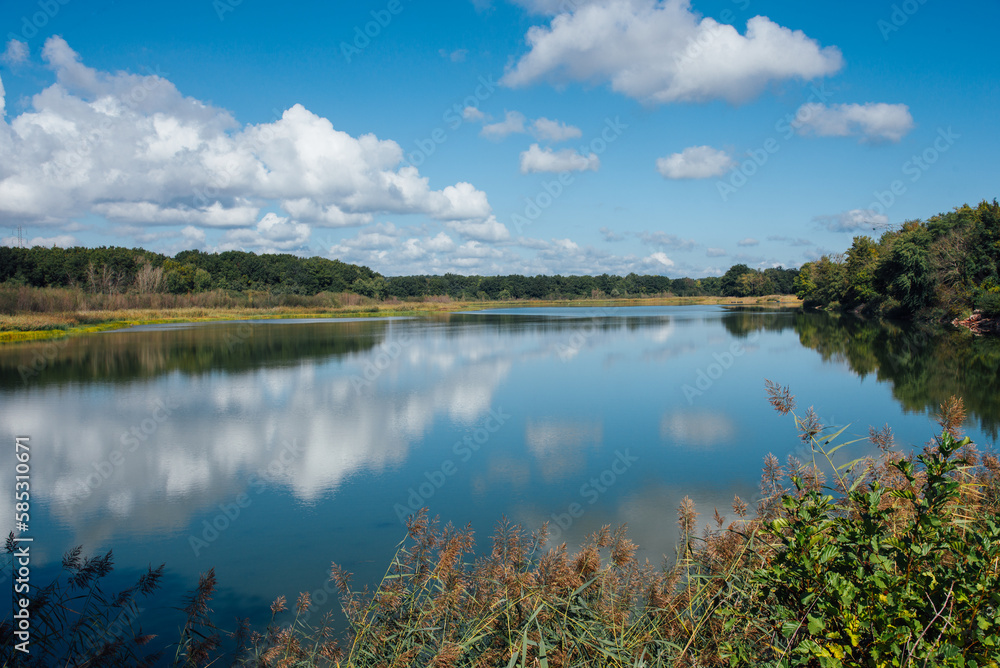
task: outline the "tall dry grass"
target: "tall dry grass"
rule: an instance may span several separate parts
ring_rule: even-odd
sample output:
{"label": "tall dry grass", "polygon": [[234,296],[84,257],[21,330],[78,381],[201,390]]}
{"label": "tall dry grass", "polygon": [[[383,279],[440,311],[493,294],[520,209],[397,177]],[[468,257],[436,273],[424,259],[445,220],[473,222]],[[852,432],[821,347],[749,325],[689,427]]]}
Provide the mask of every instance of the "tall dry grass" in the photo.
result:
{"label": "tall dry grass", "polygon": [[215,290],[198,293],[175,294],[160,292],[91,292],[76,288],[38,288],[20,285],[0,284],[0,314],[14,315],[32,313],[46,313],[59,314],[94,311],[156,310],[189,308],[262,309],[282,307],[325,308],[333,309],[348,305],[361,305],[372,302],[367,298],[345,293],[336,294],[323,292],[311,296],[259,291],[235,292]]}

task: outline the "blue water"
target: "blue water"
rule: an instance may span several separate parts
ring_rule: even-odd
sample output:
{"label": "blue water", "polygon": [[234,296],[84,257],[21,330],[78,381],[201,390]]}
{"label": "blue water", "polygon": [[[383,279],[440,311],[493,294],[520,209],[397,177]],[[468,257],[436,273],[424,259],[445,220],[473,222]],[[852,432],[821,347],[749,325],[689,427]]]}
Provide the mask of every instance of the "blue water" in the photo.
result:
{"label": "blue water", "polygon": [[[843,355],[822,355],[799,340],[810,317],[786,311],[736,312],[719,306],[513,309],[409,319],[270,321],[142,328],[73,339],[59,346],[0,348],[4,440],[31,435],[34,563],[40,574],[51,573],[66,549],[81,543],[88,554],[114,548],[117,574],[132,576],[150,564],[167,563],[167,587],[149,608],[151,623],[176,627],[169,605],[213,566],[221,585],[213,608],[222,626],[238,614],[262,624],[274,597],[308,591],[326,607],[334,604],[328,577],[331,560],[354,572],[358,583],[378,581],[403,535],[405,514],[420,506],[456,525],[471,523],[482,546],[502,516],[533,530],[548,520],[555,541],[575,545],[602,525],[627,523],[642,556],[657,564],[674,554],[677,504],[688,494],[707,521],[715,508],[726,515],[735,494],[753,501],[765,454],[806,456],[791,418],[773,413],[764,390],[765,378],[790,386],[801,414],[812,405],[826,424],[849,425],[848,434],[866,436],[869,425],[891,424],[902,447],[924,444],[936,431],[926,409],[903,405],[894,395],[895,379],[884,373],[858,374]],[[1,464],[0,494],[13,493],[13,458]],[[980,415],[970,415],[967,432],[982,444],[994,440],[979,428]],[[27,378],[17,369],[39,353],[47,360]],[[851,449],[854,457],[873,451],[862,442]]]}

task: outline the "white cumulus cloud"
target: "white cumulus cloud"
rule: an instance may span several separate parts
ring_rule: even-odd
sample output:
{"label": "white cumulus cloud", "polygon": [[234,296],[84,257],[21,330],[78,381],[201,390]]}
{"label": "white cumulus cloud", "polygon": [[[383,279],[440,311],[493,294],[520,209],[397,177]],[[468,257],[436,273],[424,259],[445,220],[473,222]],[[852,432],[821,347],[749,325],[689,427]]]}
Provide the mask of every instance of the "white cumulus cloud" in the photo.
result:
{"label": "white cumulus cloud", "polygon": [[656,163],[657,169],[662,176],[669,179],[702,179],[720,176],[732,169],[736,164],[730,155],[724,151],[707,146],[697,146],[684,149],[681,153],[675,153],[666,157],[659,158]]}
{"label": "white cumulus cloud", "polygon": [[797,110],[794,126],[800,135],[814,134],[818,136],[858,136],[864,141],[884,141],[899,142],[914,126],[914,121],[907,105],[879,103],[826,105],[818,103],[807,103]]}
{"label": "white cumulus cloud", "polygon": [[[56,83],[33,96],[30,109],[12,119],[0,118],[0,218],[39,225],[62,225],[92,213],[116,223],[131,225],[167,225],[242,229],[224,237],[225,245],[289,248],[306,241],[310,226],[337,227],[368,224],[378,214],[418,214],[442,221],[487,219],[492,212],[485,193],[464,181],[435,190],[417,168],[403,164],[403,151],[397,142],[367,134],[356,137],[335,128],[332,122],[296,103],[271,122],[243,126],[228,111],[182,95],[170,81],[156,73],[104,72],[88,67],[61,37],[49,37],[42,50],[42,59],[56,75]],[[271,207],[280,207],[285,215],[263,213]]]}
{"label": "white cumulus cloud", "polygon": [[648,262],[653,264],[660,265],[664,268],[669,268],[673,267],[675,263],[663,252],[656,252],[647,257]]}
{"label": "white cumulus cloud", "polygon": [[450,236],[443,232],[439,232],[436,236],[425,241],[423,244],[426,249],[432,252],[447,252],[453,250],[456,246]]}
{"label": "white cumulus cloud", "polygon": [[446,223],[448,227],[466,238],[478,241],[491,242],[504,241],[510,239],[510,232],[504,224],[496,220],[495,216],[491,216],[485,220],[453,221]]}
{"label": "white cumulus cloud", "polygon": [[564,149],[557,152],[550,148],[541,149],[538,144],[532,144],[528,149],[520,154],[520,171],[525,174],[536,172],[597,171],[600,166],[600,161],[597,155],[593,153],[585,156],[572,149]]}
{"label": "white cumulus cloud", "polygon": [[309,226],[278,215],[269,211],[263,216],[254,229],[236,229],[228,231],[223,237],[219,247],[219,251],[240,250],[267,253],[279,253],[302,248],[309,239],[311,232]]}
{"label": "white cumulus cloud", "polygon": [[529,3],[537,12],[556,13],[548,26],[532,26],[525,37],[530,50],[503,76],[501,83],[514,88],[545,81],[559,86],[570,82],[609,83],[613,90],[646,103],[694,102],[722,99],[738,104],[758,95],[770,83],[794,78],[811,79],[839,72],[844,61],[837,47],[823,47],[802,32],[780,26],[762,15],[748,20],[745,33],[692,11],[689,0],[595,0],[564,9],[567,5],[535,0]]}
{"label": "white cumulus cloud", "polygon": [[204,230],[188,225],[181,230],[181,235],[185,242],[186,242],[185,249],[189,249],[203,246],[206,241],[206,234]]}

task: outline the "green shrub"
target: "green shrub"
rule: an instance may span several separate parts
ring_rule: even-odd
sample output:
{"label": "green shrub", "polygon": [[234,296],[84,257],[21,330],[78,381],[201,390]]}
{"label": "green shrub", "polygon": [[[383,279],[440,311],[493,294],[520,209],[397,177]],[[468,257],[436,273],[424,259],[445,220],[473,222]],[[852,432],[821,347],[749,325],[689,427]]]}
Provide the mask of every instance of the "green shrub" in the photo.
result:
{"label": "green shrub", "polygon": [[993,288],[989,290],[981,292],[975,302],[975,306],[982,311],[983,314],[991,317],[1000,315],[1000,289]]}
{"label": "green shrub", "polygon": [[906,479],[907,489],[888,489],[876,482],[865,488],[860,477],[842,503],[823,491],[808,491],[802,496],[783,497],[784,515],[768,524],[764,533],[778,544],[776,558],[756,573],[764,599],[774,602],[770,610],[781,633],[774,643],[785,644],[790,665],[835,667],[861,665],[884,666],[990,666],[1000,650],[1000,628],[995,611],[1000,607],[1000,526],[992,517],[976,517],[961,499],[962,462],[952,456],[970,440],[958,441],[945,431],[933,449],[917,458],[923,470],[904,458],[891,463]]}

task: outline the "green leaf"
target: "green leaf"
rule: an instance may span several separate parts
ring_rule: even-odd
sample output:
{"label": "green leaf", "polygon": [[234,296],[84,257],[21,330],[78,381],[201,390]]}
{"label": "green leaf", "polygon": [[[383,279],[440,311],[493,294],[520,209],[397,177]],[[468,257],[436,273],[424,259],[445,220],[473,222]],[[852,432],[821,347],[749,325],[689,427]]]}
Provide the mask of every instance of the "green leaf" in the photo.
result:
{"label": "green leaf", "polygon": [[787,638],[790,638],[797,631],[800,626],[799,622],[793,621],[786,621],[782,623],[781,628],[782,635]]}
{"label": "green leaf", "polygon": [[826,625],[822,618],[819,618],[812,615],[807,615],[808,627],[809,633],[813,635],[817,635],[822,632]]}
{"label": "green leaf", "polygon": [[823,548],[819,556],[818,563],[823,564],[830,560],[839,553],[838,546],[833,544],[829,544]]}

